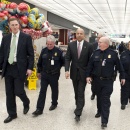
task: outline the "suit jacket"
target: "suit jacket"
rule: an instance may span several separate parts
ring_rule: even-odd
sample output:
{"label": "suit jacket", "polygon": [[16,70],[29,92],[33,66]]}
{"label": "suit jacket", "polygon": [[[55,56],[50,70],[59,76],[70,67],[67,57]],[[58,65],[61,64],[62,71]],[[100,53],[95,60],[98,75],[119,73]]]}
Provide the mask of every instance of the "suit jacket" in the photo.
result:
{"label": "suit jacket", "polygon": [[[31,36],[24,33],[20,32],[18,42],[17,49],[17,53],[16,57],[17,61],[17,65],[19,73],[21,79],[24,80],[26,76],[26,72],[28,68],[29,69],[33,70],[34,62],[34,52],[32,44],[32,40]],[[2,77],[6,76],[5,75],[6,69],[7,67],[9,54],[10,50],[11,38],[11,34],[9,34],[3,37],[0,49],[0,69],[2,69]]]}
{"label": "suit jacket", "polygon": [[98,46],[98,42],[94,42],[93,45],[93,50],[96,50]]}
{"label": "suit jacket", "polygon": [[[88,62],[93,51],[93,48],[91,44],[90,44],[86,41],[84,41],[82,48],[81,55],[80,53],[80,58],[78,59],[77,45],[77,41],[74,41],[70,43],[69,42],[67,52],[65,58],[65,71],[69,71],[69,67],[70,69],[70,77],[72,80],[76,80],[78,75],[80,72],[80,76],[82,80],[85,80],[86,78],[86,70],[88,63]],[[70,61],[71,63],[71,68],[70,65]],[[79,70],[79,73],[78,72]]]}

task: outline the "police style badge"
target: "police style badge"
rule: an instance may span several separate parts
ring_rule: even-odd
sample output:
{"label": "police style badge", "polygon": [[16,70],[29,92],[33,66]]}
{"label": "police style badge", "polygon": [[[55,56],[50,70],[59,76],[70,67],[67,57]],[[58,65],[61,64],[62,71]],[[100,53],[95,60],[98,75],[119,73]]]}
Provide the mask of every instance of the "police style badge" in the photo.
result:
{"label": "police style badge", "polygon": [[108,58],[111,58],[111,55],[109,53]]}
{"label": "police style badge", "polygon": [[54,56],[57,56],[57,52],[55,52]]}

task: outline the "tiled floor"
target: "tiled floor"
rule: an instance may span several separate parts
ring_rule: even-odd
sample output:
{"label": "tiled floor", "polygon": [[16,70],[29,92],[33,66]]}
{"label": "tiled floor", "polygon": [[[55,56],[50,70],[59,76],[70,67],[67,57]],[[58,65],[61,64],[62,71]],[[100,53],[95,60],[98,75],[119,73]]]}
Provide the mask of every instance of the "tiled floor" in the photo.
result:
{"label": "tiled floor", "polygon": [[[4,80],[0,80],[0,130],[100,130],[101,128],[101,123],[100,118],[96,119],[94,116],[96,112],[96,100],[91,101],[90,99],[91,93],[91,88],[89,84],[88,86],[87,84],[85,93],[86,97],[85,106],[81,117],[81,121],[78,123],[75,122],[74,117],[75,117],[73,112],[75,108],[74,97],[73,89],[72,84],[70,79],[65,79],[64,74],[64,69],[62,68],[61,76],[59,82],[59,98],[58,102],[59,102],[57,109],[53,111],[49,111],[49,108],[51,104],[51,91],[49,86],[48,89],[45,108],[43,114],[38,117],[34,117],[33,118],[32,113],[36,108],[36,104],[39,92],[39,87],[40,89],[39,82],[38,85],[37,90],[30,90],[26,89],[27,94],[30,99],[31,103],[30,105],[30,109],[27,115],[23,115],[23,107],[22,103],[18,97],[17,100],[17,110],[18,118],[7,124],[4,124],[3,121],[8,115],[6,111],[5,96]],[[111,97],[111,111],[108,126],[105,130],[130,130],[130,105],[129,103],[125,110],[121,110],[120,107],[120,85],[117,77],[117,81],[114,84],[114,89],[113,93]]]}

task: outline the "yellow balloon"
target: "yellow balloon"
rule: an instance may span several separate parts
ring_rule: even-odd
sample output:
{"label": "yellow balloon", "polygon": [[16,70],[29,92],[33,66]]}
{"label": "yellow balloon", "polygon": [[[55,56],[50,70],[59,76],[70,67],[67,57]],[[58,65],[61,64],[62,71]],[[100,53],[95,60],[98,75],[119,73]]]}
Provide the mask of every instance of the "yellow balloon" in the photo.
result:
{"label": "yellow balloon", "polygon": [[38,8],[34,8],[30,10],[30,14],[34,14],[37,19],[39,16],[39,9]]}
{"label": "yellow balloon", "polygon": [[33,14],[29,14],[28,19],[29,23],[28,21],[28,27],[31,28],[35,29],[37,25],[36,23],[36,19],[34,15]]}

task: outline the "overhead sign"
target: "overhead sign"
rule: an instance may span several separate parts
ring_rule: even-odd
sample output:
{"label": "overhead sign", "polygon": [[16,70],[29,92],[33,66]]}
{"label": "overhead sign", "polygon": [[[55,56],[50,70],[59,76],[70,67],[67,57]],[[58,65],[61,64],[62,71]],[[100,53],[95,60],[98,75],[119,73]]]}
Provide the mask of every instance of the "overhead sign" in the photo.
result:
{"label": "overhead sign", "polygon": [[125,38],[127,36],[124,34],[111,34],[110,37],[113,38]]}

